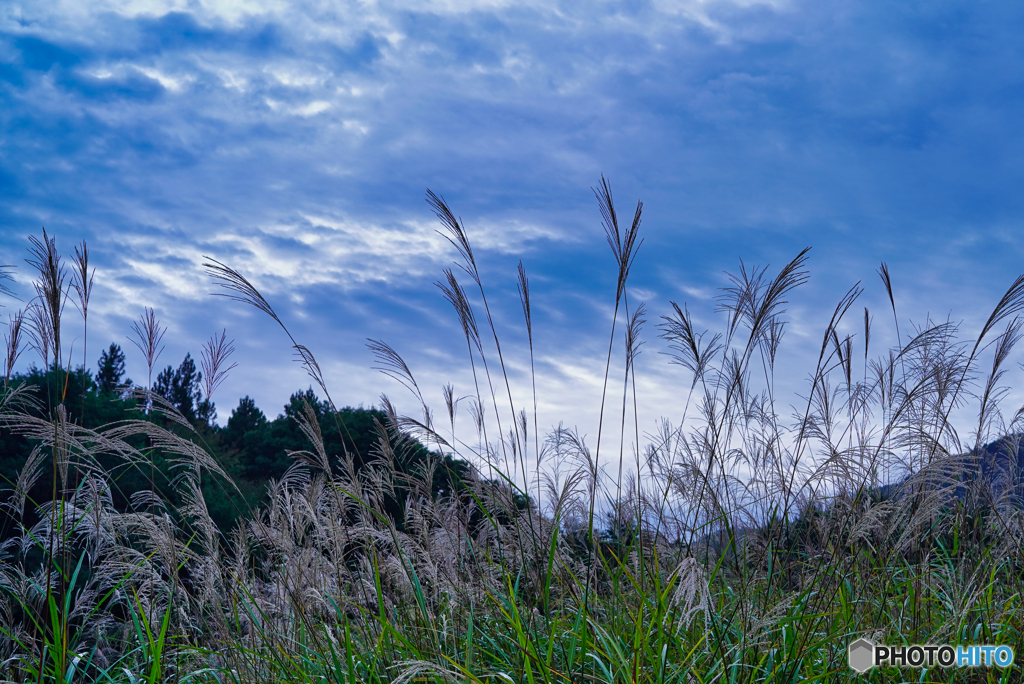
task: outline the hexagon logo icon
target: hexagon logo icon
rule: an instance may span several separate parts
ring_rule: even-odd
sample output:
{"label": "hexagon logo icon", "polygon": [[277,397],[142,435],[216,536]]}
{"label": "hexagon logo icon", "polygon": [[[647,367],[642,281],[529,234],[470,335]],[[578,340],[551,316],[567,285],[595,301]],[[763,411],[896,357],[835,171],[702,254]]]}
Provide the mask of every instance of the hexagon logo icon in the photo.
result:
{"label": "hexagon logo icon", "polygon": [[874,644],[866,639],[860,639],[849,645],[848,652],[848,659],[849,667],[859,673],[863,673],[870,669],[874,666]]}

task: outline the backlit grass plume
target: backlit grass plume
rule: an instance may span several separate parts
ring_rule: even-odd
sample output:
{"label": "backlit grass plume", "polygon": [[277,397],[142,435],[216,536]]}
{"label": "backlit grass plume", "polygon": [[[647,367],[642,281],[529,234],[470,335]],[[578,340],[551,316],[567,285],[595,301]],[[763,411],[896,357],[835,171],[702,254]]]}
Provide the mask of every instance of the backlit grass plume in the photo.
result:
{"label": "backlit grass plume", "polygon": [[[452,348],[465,353],[473,388],[462,396],[448,383],[437,393],[417,380],[416,352],[376,338],[367,344],[382,380],[410,393],[413,411],[384,394],[360,451],[316,358],[285,326],[290,315],[239,271],[211,257],[203,264],[219,295],[262,311],[286,333],[281,362],[294,353],[326,401],[301,394],[288,413],[305,442],[250,508],[231,472],[246,451],[222,446],[220,428],[189,417],[150,387],[166,330],[150,308],[131,327],[150,372],[149,384],[104,399],[134,407],[122,420],[87,429],[57,387],[44,397],[11,379],[27,335],[47,368],[65,363],[62,315],[70,286],[54,238],[31,239],[29,262],[38,273],[33,301],[9,319],[0,412],[0,437],[27,441],[31,454],[0,496],[0,679],[21,682],[302,682],[723,683],[851,681],[846,645],[863,636],[879,643],[1006,643],[1021,652],[1024,545],[1024,410],[1009,406],[1024,312],[1024,277],[1013,282],[973,337],[951,320],[900,326],[892,274],[884,263],[879,272],[892,314],[892,344],[883,349],[887,325],[858,307],[867,286],[850,286],[806,350],[791,351],[787,313],[812,275],[806,249],[777,269],[740,265],[716,300],[721,326],[705,330],[687,303],[638,302],[628,278],[642,258],[641,202],[622,224],[607,179],[600,179],[596,220],[613,254],[607,273],[609,351],[592,360],[602,391],[591,398],[598,430],[593,442],[539,410],[537,302],[522,261],[516,273],[518,304],[493,297],[471,231],[439,194],[426,195],[457,265],[442,271],[437,286],[460,326]],[[876,668],[864,681],[1014,682],[1018,669],[900,671]],[[643,375],[658,356],[665,352],[665,369],[679,372],[678,391],[659,416],[642,413]],[[226,329],[203,345],[201,364],[207,402],[235,366]],[[70,283],[85,325],[93,279],[84,245],[76,251]],[[495,320],[506,305],[523,314],[523,338],[502,341]],[[229,504],[239,509],[232,525],[219,525],[216,512]]]}

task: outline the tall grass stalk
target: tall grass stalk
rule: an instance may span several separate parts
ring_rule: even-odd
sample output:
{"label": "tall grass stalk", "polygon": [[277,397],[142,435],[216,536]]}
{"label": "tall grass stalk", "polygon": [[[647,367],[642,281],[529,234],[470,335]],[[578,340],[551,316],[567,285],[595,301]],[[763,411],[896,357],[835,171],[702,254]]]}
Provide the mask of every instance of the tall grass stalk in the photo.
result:
{"label": "tall grass stalk", "polygon": [[[0,675],[12,681],[183,682],[645,682],[649,683],[847,681],[846,644],[862,636],[888,643],[1005,643],[1022,648],[1024,489],[1018,464],[1024,409],[1004,411],[1024,306],[1024,279],[1014,282],[973,339],[950,321],[901,328],[889,268],[880,271],[893,316],[893,346],[878,351],[882,323],[851,313],[864,292],[855,284],[832,310],[796,401],[783,395],[776,369],[788,369],[786,308],[810,277],[807,249],[776,272],[741,265],[719,297],[722,330],[700,330],[686,305],[673,303],[658,327],[663,348],[682,374],[675,422],[640,413],[647,304],[630,301],[627,281],[640,247],[640,203],[628,228],[621,229],[606,179],[595,192],[606,238],[615,258],[613,312],[601,396],[594,398],[599,428],[593,450],[576,431],[557,427],[541,440],[532,292],[522,262],[516,282],[527,335],[521,349],[499,339],[496,299],[489,296],[466,227],[438,194],[427,197],[473,286],[467,291],[450,268],[438,284],[464,335],[474,390],[461,398],[450,383],[442,389],[448,426],[439,425],[411,364],[386,341],[369,341],[376,367],[410,391],[416,410],[405,416],[385,394],[373,453],[357,454],[340,419],[341,453],[328,453],[316,411],[307,405],[295,417],[309,444],[282,478],[269,484],[267,505],[245,514],[230,533],[216,528],[203,482],[234,485],[203,437],[174,406],[148,389],[135,393],[148,415],[91,430],[69,420],[63,394],[55,387],[45,412],[34,410],[27,389],[4,382],[0,427],[30,439],[37,447],[1,502],[17,529],[0,548]],[[19,357],[23,321],[46,364],[62,362],[59,316],[66,294],[52,237],[31,243],[40,272],[39,297],[8,329],[5,376]],[[284,329],[292,351],[334,410],[326,379],[312,351],[293,336],[272,304],[243,274],[210,258],[204,266],[222,294],[260,310]],[[874,670],[865,681],[1013,681],[1012,671]],[[202,362],[208,401],[228,370],[233,346],[223,332],[204,345]],[[606,412],[613,376],[622,381],[618,454],[615,481],[600,475],[608,463]],[[152,491],[134,493],[128,509],[114,508],[117,470],[150,469]],[[152,372],[165,332],[149,309],[133,328]],[[475,465],[457,486],[440,493],[432,486],[443,455]],[[414,436],[436,452],[410,473],[402,468]],[[475,435],[456,428],[459,403],[467,403]],[[519,353],[530,358],[529,380],[511,371]],[[398,520],[387,507],[400,490],[408,495]],[[156,459],[168,473],[170,491],[157,490]],[[72,283],[86,282],[82,247]],[[533,401],[532,448],[528,405],[514,403],[517,395]],[[49,475],[50,500],[33,499]]]}

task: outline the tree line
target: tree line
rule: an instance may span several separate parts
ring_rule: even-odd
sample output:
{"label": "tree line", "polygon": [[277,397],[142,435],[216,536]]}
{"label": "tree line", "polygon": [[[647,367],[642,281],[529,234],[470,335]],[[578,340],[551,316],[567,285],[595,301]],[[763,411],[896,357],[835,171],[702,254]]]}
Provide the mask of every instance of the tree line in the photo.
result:
{"label": "tree line", "polygon": [[[71,422],[92,430],[126,420],[141,419],[157,421],[190,439],[201,441],[237,486],[238,490],[211,476],[204,476],[203,489],[211,516],[223,532],[228,532],[239,518],[265,502],[270,481],[282,479],[295,462],[294,452],[310,451],[312,446],[299,421],[309,406],[320,428],[324,449],[329,456],[350,458],[357,472],[382,455],[381,442],[385,437],[396,476],[395,496],[387,504],[388,511],[401,526],[407,492],[401,485],[403,475],[414,475],[433,462],[433,494],[437,495],[463,487],[473,474],[468,462],[432,452],[416,439],[395,433],[384,412],[375,408],[343,408],[335,412],[310,389],[294,391],[280,414],[270,419],[249,396],[242,397],[222,427],[215,423],[216,405],[202,393],[202,373],[189,353],[177,368],[169,365],[158,374],[151,391],[165,400],[193,427],[189,431],[157,411],[150,411],[125,373],[125,354],[115,342],[100,355],[95,373],[81,366],[69,372],[55,366],[43,369],[34,365],[7,378],[8,390],[25,389],[30,411],[47,418],[55,405],[63,404]],[[133,446],[151,452],[156,466],[149,471],[139,470],[109,456],[103,466],[114,475],[115,488],[109,493],[115,506],[123,511],[132,505],[132,495],[149,489],[177,506],[169,463],[140,437]],[[0,487],[12,490],[35,445],[30,439],[0,428]],[[49,500],[53,473],[47,473],[36,481],[28,496],[35,501]],[[6,538],[14,531],[7,520],[0,521],[0,537]]]}

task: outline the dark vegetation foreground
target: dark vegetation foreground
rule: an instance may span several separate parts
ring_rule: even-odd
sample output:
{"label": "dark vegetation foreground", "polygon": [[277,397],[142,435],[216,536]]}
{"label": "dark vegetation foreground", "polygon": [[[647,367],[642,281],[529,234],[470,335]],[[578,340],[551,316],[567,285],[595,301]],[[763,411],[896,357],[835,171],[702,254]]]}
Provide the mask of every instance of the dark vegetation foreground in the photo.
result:
{"label": "dark vegetation foreground", "polygon": [[[437,195],[427,197],[458,254],[463,272],[446,271],[439,285],[459,320],[479,391],[461,407],[450,385],[442,411],[426,406],[412,371],[390,345],[371,341],[378,367],[411,391],[422,411],[400,416],[385,397],[377,409],[338,408],[310,350],[291,338],[315,389],[296,393],[273,421],[245,397],[218,428],[211,398],[231,365],[226,336],[213,336],[198,358],[158,370],[162,327],[149,309],[132,329],[150,370],[145,385],[123,378],[123,352],[114,344],[104,351],[94,374],[66,356],[60,332],[87,325],[92,276],[84,243],[65,264],[49,236],[32,240],[28,261],[38,274],[37,298],[9,321],[1,412],[0,678],[13,681],[187,682],[648,682],[1021,681],[1020,668],[877,668],[860,677],[847,667],[846,645],[861,637],[885,644],[1008,644],[1021,653],[1024,525],[1021,445],[1024,411],[1002,406],[1022,329],[1024,277],[1012,284],[974,339],[962,340],[958,326],[949,322],[901,330],[888,270],[880,269],[898,345],[880,350],[872,348],[873,314],[856,310],[857,286],[837,305],[799,396],[776,398],[774,372],[785,328],[784,307],[808,278],[804,251],[776,274],[742,268],[722,297],[726,325],[720,334],[697,330],[687,309],[673,304],[656,328],[687,377],[672,421],[645,435],[655,416],[636,415],[635,360],[645,336],[646,308],[629,298],[628,277],[639,247],[640,208],[621,226],[606,182],[596,192],[613,260],[614,304],[597,435],[592,446],[569,429],[540,434],[536,405],[513,405],[506,363],[511,343],[500,345],[466,229]],[[261,310],[287,332],[286,319],[240,273],[214,260],[204,266],[226,296]],[[519,290],[526,335],[516,353],[534,363],[529,280],[520,265]],[[28,345],[43,363],[20,374],[11,370]],[[472,433],[458,417],[470,413]]]}
{"label": "dark vegetation foreground", "polygon": [[[8,391],[23,392],[27,400],[23,412],[44,421],[54,408],[48,397],[58,393],[75,398],[63,403],[69,422],[94,431],[113,424],[142,419],[196,441],[213,455],[235,486],[228,486],[214,478],[204,478],[202,488],[209,514],[222,534],[228,534],[243,516],[249,516],[268,501],[269,484],[282,478],[296,461],[290,454],[307,450],[310,445],[297,420],[308,407],[312,408],[329,454],[350,454],[357,472],[372,462],[378,427],[387,424],[387,415],[379,410],[348,407],[335,411],[310,389],[294,392],[278,417],[269,420],[250,397],[243,397],[222,427],[210,422],[217,412],[213,403],[202,397],[202,375],[189,354],[177,369],[167,366],[154,386],[154,392],[185,420],[169,420],[161,411],[147,416],[145,404],[130,393],[131,380],[124,377],[124,351],[113,343],[99,358],[97,377],[80,366],[69,374],[54,365],[45,373],[36,366],[8,378]],[[154,469],[140,469],[107,457],[100,461],[116,483],[110,490],[111,504],[119,511],[129,510],[132,495],[150,490],[175,509],[183,503],[173,481],[172,461],[153,451]],[[38,442],[9,429],[0,431],[0,479],[8,488],[19,476]],[[436,495],[451,491],[470,473],[469,463],[446,456],[435,470],[432,490]],[[402,476],[414,476],[418,467],[435,457],[416,439],[404,440],[395,464]],[[33,501],[43,501],[52,489],[53,471],[46,464],[26,496]],[[400,528],[407,490],[400,485],[386,507]],[[20,535],[20,522],[1,509],[0,541]],[[140,437],[131,442],[136,449],[145,450],[148,441]]]}

